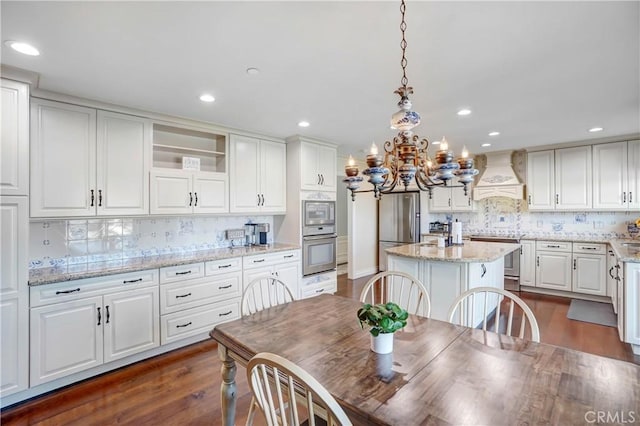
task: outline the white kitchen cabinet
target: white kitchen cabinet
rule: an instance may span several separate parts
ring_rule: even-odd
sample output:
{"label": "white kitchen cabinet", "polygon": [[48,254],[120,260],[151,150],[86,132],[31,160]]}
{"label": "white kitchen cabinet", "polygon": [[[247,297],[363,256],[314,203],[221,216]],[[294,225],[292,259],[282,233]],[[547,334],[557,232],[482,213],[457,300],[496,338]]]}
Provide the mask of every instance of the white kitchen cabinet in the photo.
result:
{"label": "white kitchen cabinet", "polygon": [[640,192],[640,174],[637,169],[640,162],[640,141],[635,141],[601,144],[593,146],[593,179],[594,183],[593,190],[593,209],[608,210],[635,210],[640,209]]}
{"label": "white kitchen cabinet", "polygon": [[148,213],[148,172],[150,164],[151,125],[149,119],[114,113],[58,102],[36,99],[31,104],[31,217],[64,217],[106,215],[132,215]]}
{"label": "white kitchen cabinet", "polygon": [[30,383],[31,387],[160,346],[160,336],[158,270],[151,270],[30,287]]}
{"label": "white kitchen cabinet", "polygon": [[431,198],[429,200],[429,212],[446,212],[473,211],[475,208],[475,204],[472,199],[472,194],[470,190],[466,196],[464,193],[464,189],[461,187],[433,187]]}
{"label": "white kitchen cabinet", "polygon": [[11,80],[1,79],[1,102],[0,127],[1,131],[0,146],[0,195],[28,195],[29,191],[29,85]]}
{"label": "white kitchen cabinet", "polygon": [[328,271],[326,272],[320,273],[305,277],[304,276],[300,282],[300,299],[302,299],[317,296],[321,294],[334,294],[337,290],[337,271]]}
{"label": "white kitchen cabinet", "polygon": [[286,209],[286,145],[282,143],[269,141],[238,135],[231,135],[230,142],[230,212],[245,212],[285,213]]}
{"label": "white kitchen cabinet", "polygon": [[0,201],[0,268],[0,397],[4,397],[28,388],[29,360],[29,319],[28,268],[28,201],[26,196],[6,196],[2,195]]}
{"label": "white kitchen cabinet", "polygon": [[181,170],[161,169],[153,169],[150,174],[150,214],[159,214],[224,213],[228,212],[227,183],[227,177],[226,173],[204,172],[186,172]]}
{"label": "white kitchen cabinet", "polygon": [[558,242],[536,241],[536,287],[543,288],[566,291],[572,291],[572,250],[570,242]]}
{"label": "white kitchen cabinet", "polygon": [[299,298],[300,289],[301,267],[301,255],[300,250],[288,250],[280,252],[261,255],[245,256],[243,259],[243,289],[246,289],[249,283],[258,277],[274,277],[279,279],[288,286],[296,298]]}
{"label": "white kitchen cabinet", "polygon": [[[624,333],[625,337],[624,341],[631,344],[634,354],[640,355],[640,263],[624,262],[624,274],[623,278],[625,295],[624,300]],[[622,315],[619,311],[618,315]]]}
{"label": "white kitchen cabinet", "polygon": [[573,253],[573,264],[572,287],[572,291],[587,294],[602,296],[606,296],[606,258],[604,255],[577,253]]}
{"label": "white kitchen cabinet", "polygon": [[308,141],[301,141],[300,145],[301,161],[301,172],[302,176],[301,187],[302,190],[320,191],[336,191],[336,164],[337,152],[335,148],[330,146],[320,144]]}
{"label": "white kitchen cabinet", "polygon": [[625,323],[626,319],[625,292],[625,287],[624,272],[625,274],[624,264],[621,265],[619,260],[614,274],[616,276],[617,288],[617,325],[619,337],[621,341],[625,341]]}
{"label": "white kitchen cabinet", "polygon": [[617,268],[618,264],[618,260],[616,254],[610,246],[607,250],[606,261],[606,271],[607,269],[606,278],[606,282],[607,290],[606,295],[610,297],[613,307],[614,313],[618,314],[617,280],[618,274]]}
{"label": "white kitchen cabinet", "polygon": [[531,240],[520,240],[521,247],[520,252],[520,284],[524,286],[529,286],[534,287],[536,283],[535,279],[536,267],[536,254],[535,241]]}
{"label": "white kitchen cabinet", "polygon": [[568,148],[528,153],[527,182],[527,198],[529,210],[561,210],[578,211],[592,209],[592,169],[591,146],[582,146],[573,148]]}

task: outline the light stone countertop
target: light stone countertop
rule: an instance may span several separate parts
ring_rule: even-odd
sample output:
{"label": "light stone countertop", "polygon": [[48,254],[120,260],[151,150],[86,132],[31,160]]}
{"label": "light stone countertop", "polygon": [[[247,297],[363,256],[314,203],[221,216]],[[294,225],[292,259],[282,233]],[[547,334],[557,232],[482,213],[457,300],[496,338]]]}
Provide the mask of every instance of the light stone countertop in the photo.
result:
{"label": "light stone countertop", "polygon": [[388,254],[425,260],[435,261],[467,263],[482,262],[492,262],[512,252],[520,249],[520,244],[485,242],[477,242],[467,241],[461,246],[452,246],[444,248],[439,248],[432,243],[424,243],[412,244],[390,248],[385,250]]}
{"label": "light stone countertop", "polygon": [[34,286],[102,276],[173,266],[224,259],[229,258],[272,253],[300,248],[300,246],[288,244],[277,243],[263,246],[239,247],[197,251],[184,253],[153,256],[89,263],[41,268],[29,270],[29,286]]}
{"label": "light stone countertop", "polygon": [[[640,240],[629,240],[617,239],[615,240],[610,240],[609,243],[614,251],[618,257],[620,261],[625,262],[636,263],[640,263]],[[626,244],[633,244],[631,246]]]}

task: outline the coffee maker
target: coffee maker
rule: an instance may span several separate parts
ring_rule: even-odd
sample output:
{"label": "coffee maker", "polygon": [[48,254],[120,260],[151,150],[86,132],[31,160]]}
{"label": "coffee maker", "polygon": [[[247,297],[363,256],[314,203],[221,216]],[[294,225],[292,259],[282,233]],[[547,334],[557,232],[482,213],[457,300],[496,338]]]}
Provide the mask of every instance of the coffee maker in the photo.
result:
{"label": "coffee maker", "polygon": [[257,244],[256,239],[257,230],[256,229],[258,225],[259,224],[252,223],[248,223],[246,224],[245,225],[245,229],[246,245],[249,246],[255,245]]}
{"label": "coffee maker", "polygon": [[267,245],[267,235],[270,230],[270,226],[269,223],[261,223],[257,224],[256,228],[258,235],[258,244],[261,245]]}

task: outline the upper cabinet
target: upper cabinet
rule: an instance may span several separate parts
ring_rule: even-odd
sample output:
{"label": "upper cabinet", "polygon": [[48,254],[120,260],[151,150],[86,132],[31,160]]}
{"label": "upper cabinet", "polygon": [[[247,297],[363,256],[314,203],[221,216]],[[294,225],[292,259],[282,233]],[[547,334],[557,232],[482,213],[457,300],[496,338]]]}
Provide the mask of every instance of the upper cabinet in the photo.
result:
{"label": "upper cabinet", "polygon": [[436,187],[432,189],[431,197],[429,200],[429,212],[448,212],[469,211],[473,211],[475,207],[475,203],[472,201],[471,190],[470,188],[466,196],[464,192],[464,188],[460,187]]}
{"label": "upper cabinet", "polygon": [[601,210],[640,210],[640,173],[638,165],[640,164],[640,140],[633,141],[601,144],[593,146],[593,177],[594,181],[593,192],[593,208]]}
{"label": "upper cabinet", "polygon": [[28,195],[29,177],[28,162],[29,154],[29,85],[2,78],[1,83],[1,110],[0,169],[0,195]]}
{"label": "upper cabinet", "polygon": [[324,191],[336,191],[336,182],[337,178],[336,171],[337,152],[335,148],[330,146],[309,142],[301,141],[300,146],[301,160],[300,164],[301,168],[301,190]]}
{"label": "upper cabinet", "polygon": [[153,166],[150,176],[150,214],[229,213],[228,195],[227,152],[227,140],[226,135],[205,129],[197,129],[166,123],[153,123]]}
{"label": "upper cabinet", "polygon": [[591,145],[572,148],[568,148],[528,153],[527,182],[527,199],[529,210],[559,210],[578,211],[592,208],[592,155]]}
{"label": "upper cabinet", "polygon": [[286,213],[286,147],[284,143],[259,139],[251,137],[232,134],[230,138],[230,211],[238,213],[260,212],[282,214]]}
{"label": "upper cabinet", "polygon": [[38,99],[33,99],[31,103],[31,188],[30,209],[32,217],[67,217],[101,215],[126,215],[149,214],[148,201],[151,125],[149,120],[134,116],[103,111],[70,104]]}

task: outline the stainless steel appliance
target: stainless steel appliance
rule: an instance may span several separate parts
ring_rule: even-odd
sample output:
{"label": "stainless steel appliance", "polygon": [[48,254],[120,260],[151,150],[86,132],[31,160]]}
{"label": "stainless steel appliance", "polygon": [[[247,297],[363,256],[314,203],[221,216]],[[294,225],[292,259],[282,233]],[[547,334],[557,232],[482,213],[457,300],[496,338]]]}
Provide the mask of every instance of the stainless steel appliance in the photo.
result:
{"label": "stainless steel appliance", "polygon": [[303,201],[303,237],[302,248],[303,276],[306,276],[336,269],[336,249],[337,237],[335,223],[335,201]]}
{"label": "stainless steel appliance", "polygon": [[249,223],[245,224],[245,229],[246,245],[249,246],[256,245],[256,233],[257,225],[259,224],[252,223]]}
{"label": "stainless steel appliance", "polygon": [[420,241],[420,198],[419,193],[410,193],[403,192],[386,194],[378,201],[378,226],[379,248],[378,269],[384,272],[387,268],[387,256],[385,249],[401,245],[416,243]]}
{"label": "stainless steel appliance", "polygon": [[267,236],[269,231],[270,231],[270,227],[269,223],[258,223],[256,229],[258,236],[258,244],[261,245],[267,245],[267,240],[268,240]]}
{"label": "stainless steel appliance", "polygon": [[[504,289],[510,291],[520,291],[520,258],[521,250],[517,250],[508,254],[504,258]],[[469,238],[472,241],[506,243],[515,243],[519,244],[521,237],[516,235],[512,236],[491,236],[473,235]]]}

